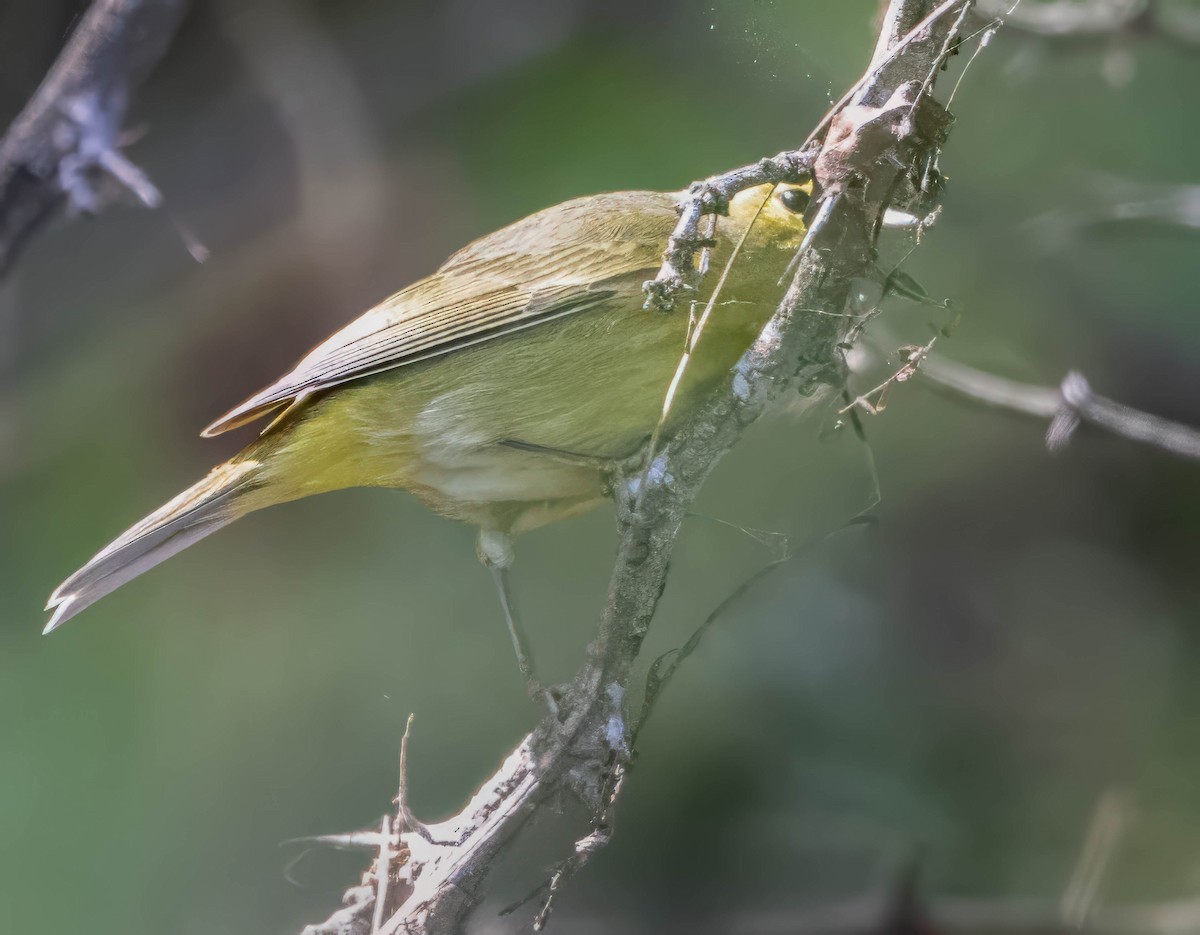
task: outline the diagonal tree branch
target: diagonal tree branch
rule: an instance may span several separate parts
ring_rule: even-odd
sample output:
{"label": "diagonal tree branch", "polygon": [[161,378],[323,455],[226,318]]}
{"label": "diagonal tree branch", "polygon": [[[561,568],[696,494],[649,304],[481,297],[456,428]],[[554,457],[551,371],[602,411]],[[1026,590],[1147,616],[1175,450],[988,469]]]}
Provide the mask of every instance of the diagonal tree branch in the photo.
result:
{"label": "diagonal tree branch", "polygon": [[[631,751],[626,689],[667,577],[673,546],[688,508],[708,474],[773,400],[786,391],[823,394],[844,384],[843,348],[876,312],[885,287],[875,260],[876,242],[886,208],[921,212],[934,193],[924,186],[951,119],[929,95],[974,0],[889,0],[872,65],[838,107],[813,131],[817,144],[697,184],[670,245],[661,275],[647,290],[651,305],[668,306],[676,291],[694,287],[696,236],[702,216],[721,212],[721,199],[753,185],[811,171],[816,192],[809,209],[809,232],[794,264],[794,275],[777,312],[731,374],[729,383],[711,396],[653,456],[651,463],[632,465],[617,479],[615,497],[620,539],[604,612],[581,669],[563,689],[558,715],[544,718],[455,817],[425,827],[427,834],[401,833],[382,845],[401,855],[373,873],[396,881],[384,895],[389,911],[379,933],[456,933],[482,895],[484,882],[504,847],[532,816],[570,792],[584,802],[594,817],[593,828],[556,872],[534,922],[545,923],[555,887],[607,839],[608,824]],[[353,890],[357,908],[305,930],[309,935],[370,931],[374,900],[363,887]]]}
{"label": "diagonal tree branch", "polygon": [[33,232],[64,207],[72,213],[94,214],[127,193],[149,208],[160,204],[161,195],[145,173],[120,153],[120,134],[133,91],[163,56],[187,6],[185,0],[94,0],[39,88],[0,140],[0,277],[5,274]]}

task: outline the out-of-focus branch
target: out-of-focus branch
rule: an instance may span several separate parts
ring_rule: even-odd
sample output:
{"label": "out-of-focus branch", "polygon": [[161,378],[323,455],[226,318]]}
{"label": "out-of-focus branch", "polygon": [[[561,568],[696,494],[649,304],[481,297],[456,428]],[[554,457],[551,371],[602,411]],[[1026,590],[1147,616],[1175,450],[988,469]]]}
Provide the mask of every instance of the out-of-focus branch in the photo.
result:
{"label": "out-of-focus branch", "polygon": [[917,371],[933,381],[971,399],[1049,421],[1046,439],[1047,447],[1053,452],[1064,448],[1081,422],[1086,422],[1126,439],[1150,445],[1181,457],[1200,460],[1200,431],[1129,407],[1093,393],[1087,380],[1079,372],[1069,372],[1057,389],[1017,382],[991,374],[936,356],[929,356]]}
{"label": "out-of-focus branch", "polygon": [[[934,935],[1200,935],[1200,898],[1123,906],[1103,906],[1095,909],[1084,926],[1065,923],[1054,902],[1021,900],[986,900],[934,897],[921,903],[920,927],[910,928],[888,925],[896,921],[884,893],[806,910],[751,911],[697,920],[680,928],[698,935],[878,935],[891,932],[925,932]],[[634,921],[606,920],[610,931],[633,932],[647,931]]]}
{"label": "out-of-focus branch", "polygon": [[1017,30],[1054,38],[1107,36],[1134,29],[1141,29],[1152,16],[1153,0],[1022,0],[1021,4],[1009,0],[980,0],[977,13],[984,16],[1002,17],[1009,26]]}
{"label": "out-of-focus branch", "polygon": [[298,184],[300,230],[309,240],[305,260],[318,265],[337,287],[360,276],[369,259],[361,246],[386,240],[388,188],[381,147],[352,69],[338,48],[303,5],[281,0],[260,0],[250,5],[238,0],[220,0],[223,26],[238,48],[245,68],[275,108],[277,118],[292,141]]}
{"label": "out-of-focus branch", "polygon": [[[949,116],[929,95],[972,4],[972,0],[890,0],[877,48],[868,71],[814,133],[817,145],[693,186],[696,209],[685,208],[681,223],[698,227],[701,216],[720,212],[719,198],[810,166],[816,191],[809,210],[809,232],[797,255],[791,282],[777,311],[730,377],[654,454],[649,464],[629,465],[614,481],[619,540],[606,606],[582,667],[561,691],[557,715],[544,717],[460,813],[419,833],[404,830],[378,846],[399,852],[399,858],[377,863],[373,877],[395,882],[383,890],[389,912],[380,934],[459,932],[501,850],[531,818],[572,792],[592,812],[593,824],[541,893],[535,924],[544,924],[556,887],[607,840],[615,800],[629,759],[631,739],[625,692],[663,588],[675,540],[689,506],[710,471],[773,399],[786,390],[821,393],[844,383],[841,345],[855,337],[875,311],[885,288],[875,260],[876,240],[886,208],[921,209],[932,193],[923,190],[928,168],[949,127]],[[647,289],[653,305],[668,306],[675,293],[695,283],[696,236],[688,226],[673,237],[661,276]],[[374,900],[357,887],[358,913],[350,924],[343,915],[307,932],[342,933],[369,929]]]}
{"label": "out-of-focus branch", "polygon": [[1190,231],[1200,231],[1200,185],[1146,182],[1098,173],[1084,189],[1082,205],[1077,208],[1055,208],[1032,218],[1027,225],[1047,250],[1057,250],[1066,246],[1076,237],[1091,229],[1123,224],[1153,225]]}
{"label": "out-of-focus branch", "polygon": [[1168,0],[1021,0],[980,0],[977,11],[980,16],[1001,18],[1011,27],[1019,31],[1052,39],[1070,40],[1083,39],[1107,39],[1123,36],[1159,37],[1190,46],[1200,45],[1200,13]]}
{"label": "out-of-focus branch", "polygon": [[1054,905],[1034,902],[992,902],[973,900],[936,900],[930,905],[932,922],[938,933],[972,935],[1038,933],[1042,935],[1095,935],[1197,935],[1200,931],[1200,897],[1140,905],[1100,907],[1093,910],[1083,926],[1065,923]]}
{"label": "out-of-focus branch", "polygon": [[164,54],[185,10],[186,0],[95,0],[76,28],[50,72],[0,141],[0,276],[6,272],[31,234],[64,206],[72,213],[95,214],[126,193],[148,207],[158,206],[162,197],[147,175],[121,153],[121,129],[134,90]]}
{"label": "out-of-focus branch", "polygon": [[[923,896],[919,886],[919,866],[911,856],[895,867],[896,872],[858,897],[809,909],[736,912],[694,920],[680,929],[702,935],[875,935],[907,933],[918,935],[1200,935],[1200,901],[1197,897],[1154,903],[1107,907],[1099,897],[1101,886],[1133,811],[1123,794],[1110,789],[1099,799],[1072,877],[1059,903],[1021,899],[970,899]],[[606,919],[609,931],[639,932],[638,925]]]}

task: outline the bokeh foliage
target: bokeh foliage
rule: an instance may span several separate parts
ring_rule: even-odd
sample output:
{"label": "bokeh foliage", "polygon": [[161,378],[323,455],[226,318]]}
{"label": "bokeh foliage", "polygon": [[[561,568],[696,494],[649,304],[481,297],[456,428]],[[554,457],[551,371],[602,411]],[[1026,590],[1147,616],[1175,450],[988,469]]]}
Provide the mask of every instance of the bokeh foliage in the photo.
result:
{"label": "bokeh foliage", "polygon": [[[165,212],[118,211],[45,234],[0,292],[0,927],[131,933],[291,931],[327,913],[362,861],[314,853],[285,876],[286,838],[371,825],[393,794],[399,733],[415,711],[411,783],[416,811],[433,818],[455,808],[533,721],[470,531],[429,515],[407,495],[351,491],[252,516],[114,595],[49,640],[39,637],[43,596],[97,547],[229,453],[230,441],[200,442],[196,430],[369,303],[426,272],[467,239],[568,196],[615,188],[669,188],[795,144],[859,72],[872,42],[873,2],[482,0],[229,3],[197,2],[172,53],[144,92],[134,114],[150,131],[130,152],[166,192]],[[1197,468],[1085,431],[1062,458],[1045,455],[1038,425],[969,406],[914,381],[893,390],[885,414],[866,420],[869,448],[821,418],[760,424],[715,476],[685,533],[650,652],[678,646],[719,600],[776,553],[734,526],[784,533],[797,553],[731,608],[681,672],[645,732],[614,842],[562,901],[560,925],[626,931],[703,912],[808,907],[879,886],[881,861],[919,845],[931,893],[1058,898],[1098,796],[1117,787],[1137,802],[1137,818],[1115,862],[1108,899],[1162,899],[1200,889],[1198,555]],[[905,268],[964,313],[946,354],[1018,378],[1054,383],[1068,367],[1084,368],[1099,392],[1199,425],[1200,325],[1193,306],[1196,235],[1152,226],[1074,229],[1044,218],[1114,199],[1111,179],[1194,182],[1200,126],[1181,116],[1178,88],[1194,87],[1200,63],[1165,45],[1054,45],[1002,34],[971,68],[952,105],[960,118],[945,154],[946,214]],[[573,671],[602,601],[614,536],[605,511],[530,535],[521,544],[516,584],[543,666],[554,679]],[[32,90],[76,4],[14,0],[0,30],[6,119]],[[889,307],[865,388],[941,313],[896,300]],[[562,847],[530,842],[508,884],[515,896]],[[1133,79],[1115,88],[1102,75],[1110,55],[1130,55]],[[212,251],[204,266],[190,259],[175,226],[183,225]],[[876,526],[842,528],[876,497]]]}

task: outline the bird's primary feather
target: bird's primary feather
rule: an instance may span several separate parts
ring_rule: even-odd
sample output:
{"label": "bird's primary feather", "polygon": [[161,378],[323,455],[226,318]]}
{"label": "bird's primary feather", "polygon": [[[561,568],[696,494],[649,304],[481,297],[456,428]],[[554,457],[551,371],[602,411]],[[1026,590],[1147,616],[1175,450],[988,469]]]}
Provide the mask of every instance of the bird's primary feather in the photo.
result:
{"label": "bird's primary feather", "polygon": [[203,479],[136,524],[94,556],[90,561],[59,586],[50,597],[46,609],[54,611],[43,632],[49,633],[91,604],[123,584],[237,518],[244,512],[234,502],[238,494],[252,486],[260,464],[251,460],[236,460],[219,466]]}

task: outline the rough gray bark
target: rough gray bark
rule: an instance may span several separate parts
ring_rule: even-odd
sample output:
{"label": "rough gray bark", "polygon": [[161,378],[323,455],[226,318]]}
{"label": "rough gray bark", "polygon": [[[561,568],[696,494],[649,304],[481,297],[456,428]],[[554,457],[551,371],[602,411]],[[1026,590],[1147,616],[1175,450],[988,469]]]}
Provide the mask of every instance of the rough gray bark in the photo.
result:
{"label": "rough gray bark", "polygon": [[185,11],[186,0],[95,0],[72,34],[65,47],[39,88],[0,140],[0,276],[4,275],[32,234],[63,208],[76,213],[94,214],[127,193],[150,208],[158,205],[162,197],[148,177],[120,153],[120,134],[133,92],[163,55]]}

